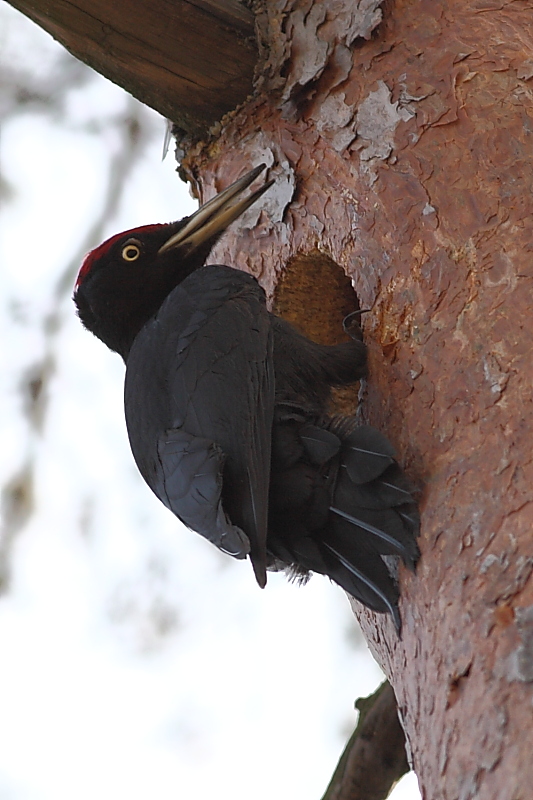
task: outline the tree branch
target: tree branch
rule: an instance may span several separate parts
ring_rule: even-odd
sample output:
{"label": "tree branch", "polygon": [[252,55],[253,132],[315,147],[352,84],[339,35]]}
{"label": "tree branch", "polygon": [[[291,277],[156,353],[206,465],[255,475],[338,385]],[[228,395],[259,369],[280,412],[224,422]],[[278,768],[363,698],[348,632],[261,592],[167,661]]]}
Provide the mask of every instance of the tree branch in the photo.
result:
{"label": "tree branch", "polygon": [[373,694],[366,698],[361,698],[356,701],[356,707],[361,713],[355,730],[348,742],[322,800],[385,800],[396,781],[409,771],[405,748],[405,737],[398,718],[395,696],[391,686],[386,680]]}

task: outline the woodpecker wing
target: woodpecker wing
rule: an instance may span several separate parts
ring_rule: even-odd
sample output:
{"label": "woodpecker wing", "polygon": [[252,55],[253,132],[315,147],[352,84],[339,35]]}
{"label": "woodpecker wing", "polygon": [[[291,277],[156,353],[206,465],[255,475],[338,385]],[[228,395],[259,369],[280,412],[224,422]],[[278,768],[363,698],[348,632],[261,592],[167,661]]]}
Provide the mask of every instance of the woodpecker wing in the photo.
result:
{"label": "woodpecker wing", "polygon": [[156,495],[186,524],[226,552],[243,559],[249,552],[259,585],[266,584],[266,551],[271,435],[274,400],[274,382],[272,356],[272,334],[263,291],[252,276],[229,267],[208,266],[195,271],[172,291],[154,318],[147,323],[135,339],[128,357],[125,390],[126,420],[133,454],[141,473]]}

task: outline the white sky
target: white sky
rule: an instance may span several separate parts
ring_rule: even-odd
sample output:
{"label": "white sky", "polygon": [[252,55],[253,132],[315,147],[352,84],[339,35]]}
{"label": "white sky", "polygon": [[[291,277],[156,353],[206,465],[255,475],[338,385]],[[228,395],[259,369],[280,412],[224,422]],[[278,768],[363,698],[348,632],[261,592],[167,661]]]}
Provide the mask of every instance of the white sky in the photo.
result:
{"label": "white sky", "polygon": [[[112,126],[98,124],[127,109],[128,96],[96,74],[84,87],[68,93],[66,121],[29,111],[8,118],[0,128],[0,174],[14,192],[0,212],[0,481],[3,485],[30,463],[34,478],[33,511],[13,542],[10,591],[0,596],[0,800],[140,800],[144,798],[202,800],[206,798],[310,800],[321,797],[355,721],[354,700],[373,691],[382,677],[363,644],[342,591],[317,576],[303,589],[288,583],[282,575],[271,575],[265,592],[257,588],[250,566],[223,556],[204,540],[183,529],[138,477],[127,443],[122,407],[123,363],[81,327],[69,298],[61,306],[62,327],[53,346],[55,364],[42,431],[37,432],[23,412],[20,375],[43,359],[47,346],[42,326],[54,306],[55,283],[77,251],[104,200],[108,165],[122,142]],[[127,183],[117,216],[109,220],[103,236],[141,224],[180,218],[196,207],[174,171],[172,153],[161,163],[164,120],[146,109],[143,124],[153,132],[150,141]],[[55,64],[62,48],[4,3],[0,8],[0,69],[15,65],[37,75]],[[393,791],[393,800],[413,800],[419,796],[412,774]]]}

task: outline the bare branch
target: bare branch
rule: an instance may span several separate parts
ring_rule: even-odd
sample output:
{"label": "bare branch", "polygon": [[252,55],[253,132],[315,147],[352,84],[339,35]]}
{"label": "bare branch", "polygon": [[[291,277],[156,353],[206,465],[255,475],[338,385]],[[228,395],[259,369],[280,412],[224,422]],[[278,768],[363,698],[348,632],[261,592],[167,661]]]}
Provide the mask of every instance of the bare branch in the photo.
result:
{"label": "bare branch", "polygon": [[385,800],[395,783],[410,770],[405,749],[405,736],[398,717],[394,692],[387,680],[372,695],[356,700],[356,707],[361,713],[355,730],[347,744],[322,800]]}

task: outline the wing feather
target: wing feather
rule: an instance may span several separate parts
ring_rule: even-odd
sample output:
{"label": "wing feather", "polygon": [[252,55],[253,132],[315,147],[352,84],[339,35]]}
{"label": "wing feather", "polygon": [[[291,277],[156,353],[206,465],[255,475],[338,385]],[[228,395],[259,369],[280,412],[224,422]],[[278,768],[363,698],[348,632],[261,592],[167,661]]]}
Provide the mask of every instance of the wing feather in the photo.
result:
{"label": "wing feather", "polygon": [[[228,267],[207,266],[193,273],[171,293],[155,317],[138,335],[128,356],[125,394],[126,418],[133,454],[146,481],[162,501],[190,527],[208,538],[227,552],[243,558],[249,548],[258,583],[266,584],[266,546],[271,435],[274,400],[274,385],[271,328],[263,291],[252,276]],[[203,471],[199,471],[183,448],[192,450]]]}

